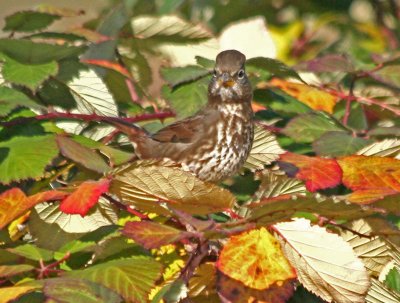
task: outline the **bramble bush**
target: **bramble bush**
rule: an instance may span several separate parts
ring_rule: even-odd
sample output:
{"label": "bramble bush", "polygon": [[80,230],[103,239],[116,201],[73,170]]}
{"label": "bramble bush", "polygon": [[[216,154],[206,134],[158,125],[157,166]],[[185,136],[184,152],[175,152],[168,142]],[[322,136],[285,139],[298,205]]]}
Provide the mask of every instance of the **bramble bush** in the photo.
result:
{"label": "bramble bush", "polygon": [[[182,0],[144,1],[126,0],[112,3],[97,19],[57,32],[51,29],[54,22],[82,14],[81,10],[42,5],[35,9],[16,12],[6,18],[0,45],[0,302],[275,302],[395,303],[400,301],[400,108],[399,104],[400,80],[400,3],[396,1],[186,1]],[[216,185],[202,181],[167,159],[139,160],[125,135],[109,124],[115,121],[137,123],[151,132],[197,111],[206,101],[208,83],[218,48],[237,48],[248,55],[247,72],[253,85],[256,132],[252,151],[241,174]]]}

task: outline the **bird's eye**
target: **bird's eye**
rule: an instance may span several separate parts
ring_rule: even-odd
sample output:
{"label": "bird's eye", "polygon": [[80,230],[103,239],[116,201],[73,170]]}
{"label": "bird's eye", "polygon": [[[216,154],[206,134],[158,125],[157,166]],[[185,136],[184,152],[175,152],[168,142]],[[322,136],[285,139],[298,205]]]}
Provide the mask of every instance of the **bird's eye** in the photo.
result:
{"label": "bird's eye", "polygon": [[238,73],[238,77],[239,79],[243,79],[245,74],[244,70],[242,68]]}
{"label": "bird's eye", "polygon": [[216,77],[217,76],[217,72],[214,68],[213,75],[213,77]]}

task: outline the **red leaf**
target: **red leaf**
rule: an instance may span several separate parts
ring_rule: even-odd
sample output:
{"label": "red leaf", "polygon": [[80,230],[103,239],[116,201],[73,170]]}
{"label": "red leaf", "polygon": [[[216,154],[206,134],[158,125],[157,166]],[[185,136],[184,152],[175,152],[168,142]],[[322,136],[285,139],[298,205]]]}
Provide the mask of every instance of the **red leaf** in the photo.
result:
{"label": "red leaf", "polygon": [[288,152],[281,155],[280,160],[294,165],[299,169],[295,177],[301,180],[304,180],[306,187],[309,191],[314,192],[318,190],[323,189],[334,187],[341,183],[342,175],[342,170],[335,159],[329,159],[317,157],[309,157]]}
{"label": "red leaf", "polygon": [[28,197],[29,203],[33,206],[37,204],[38,203],[46,201],[60,200],[64,198],[68,195],[68,193],[60,191],[54,190],[48,190],[50,191],[40,192]]}
{"label": "red leaf", "polygon": [[129,72],[126,68],[119,64],[115,62],[105,60],[91,59],[83,59],[85,60],[81,60],[81,62],[88,64],[94,65],[102,67],[113,70],[128,78],[129,80],[131,77],[131,76]]}
{"label": "red leaf", "polygon": [[60,210],[65,213],[70,214],[80,214],[82,217],[86,215],[90,209],[97,203],[100,196],[104,193],[108,191],[110,180],[106,179],[104,179],[97,181],[86,181],[79,185],[79,187],[70,195],[61,202],[60,206]]}

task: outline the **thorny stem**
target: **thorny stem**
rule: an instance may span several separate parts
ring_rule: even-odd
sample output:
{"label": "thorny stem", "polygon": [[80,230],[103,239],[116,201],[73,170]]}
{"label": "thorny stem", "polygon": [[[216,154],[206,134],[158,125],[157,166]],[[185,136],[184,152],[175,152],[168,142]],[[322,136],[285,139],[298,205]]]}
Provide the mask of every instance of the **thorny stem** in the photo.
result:
{"label": "thorny stem", "polygon": [[346,99],[346,103],[345,112],[343,118],[343,123],[345,126],[347,125],[350,114],[351,108],[351,102],[353,101],[354,93],[354,88],[355,82],[357,78],[356,76],[353,76],[350,83],[349,94]]}
{"label": "thorny stem", "polygon": [[70,258],[71,254],[72,253],[68,252],[59,260],[54,262],[47,265],[44,264],[43,259],[41,259],[39,260],[40,268],[36,269],[36,270],[38,273],[38,279],[43,279],[43,278],[48,276],[51,273],[59,273],[63,271],[55,268],[65,261]]}
{"label": "thorny stem", "polygon": [[353,96],[355,95],[351,96],[342,92],[322,87],[321,89],[322,89],[333,95],[334,95],[342,99],[346,99],[348,98],[354,101],[362,103],[369,105],[375,105],[382,108],[390,111],[394,113],[395,115],[400,116],[400,109],[398,109],[389,105],[379,101],[372,98]]}
{"label": "thorny stem", "polygon": [[28,120],[41,120],[64,119],[81,120],[85,121],[108,122],[127,122],[131,123],[150,120],[160,119],[164,119],[169,117],[173,117],[176,115],[172,112],[161,112],[149,114],[143,114],[132,117],[116,117],[102,116],[95,114],[82,114],[72,113],[54,112],[45,114],[39,115],[32,117],[25,117],[17,118],[11,121],[1,123],[2,126],[12,126]]}

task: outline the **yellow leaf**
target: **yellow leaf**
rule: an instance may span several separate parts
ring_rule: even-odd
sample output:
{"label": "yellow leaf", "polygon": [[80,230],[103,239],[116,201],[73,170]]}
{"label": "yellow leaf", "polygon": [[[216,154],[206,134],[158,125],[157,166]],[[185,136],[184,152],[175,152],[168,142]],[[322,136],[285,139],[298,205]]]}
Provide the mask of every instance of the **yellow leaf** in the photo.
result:
{"label": "yellow leaf", "polygon": [[218,262],[218,267],[223,273],[232,278],[241,282],[245,285],[254,289],[262,290],[266,289],[275,284],[279,285],[288,280],[296,278],[296,274],[283,254],[279,243],[264,227],[234,236],[230,238],[221,252]]}
{"label": "yellow leaf", "polygon": [[307,85],[283,80],[275,78],[270,81],[271,85],[279,88],[291,96],[315,110],[319,110],[324,111],[331,114],[333,113],[333,109],[337,102],[338,98],[326,92],[312,86]]}

